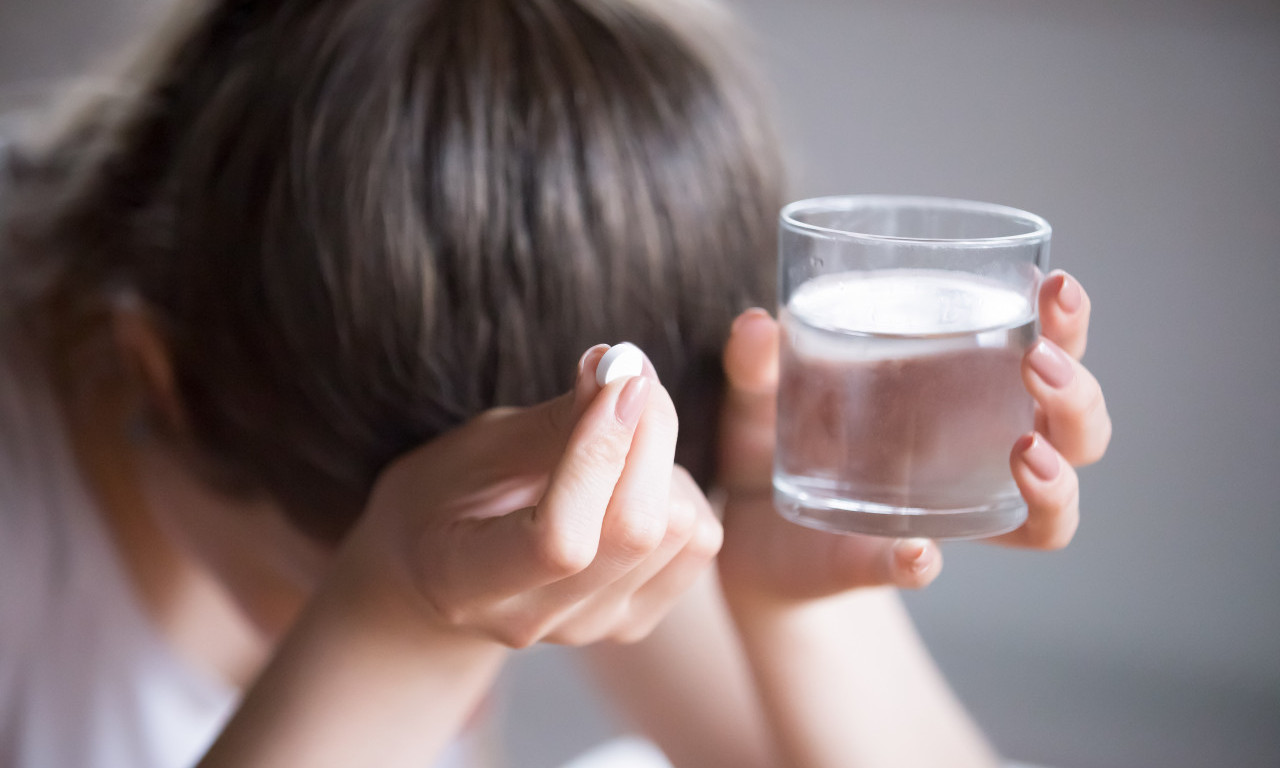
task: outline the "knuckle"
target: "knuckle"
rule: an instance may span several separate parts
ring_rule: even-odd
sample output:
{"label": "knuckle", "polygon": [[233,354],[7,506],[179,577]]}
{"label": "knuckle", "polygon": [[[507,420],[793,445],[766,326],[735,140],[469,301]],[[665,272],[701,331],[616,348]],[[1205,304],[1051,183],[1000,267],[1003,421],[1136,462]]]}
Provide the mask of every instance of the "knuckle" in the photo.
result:
{"label": "knuckle", "polygon": [[1110,444],[1113,431],[1113,425],[1105,404],[1105,399],[1099,394],[1095,408],[1095,437],[1085,454],[1085,463],[1094,463],[1100,460],[1106,452]]}
{"label": "knuckle", "polygon": [[619,428],[584,441],[578,446],[578,451],[585,472],[608,472],[614,475],[625,461],[629,446],[629,434]]}
{"label": "knuckle", "polygon": [[[658,624],[660,615],[638,615],[629,608],[609,636],[610,640],[622,644],[634,644],[643,640],[651,634]],[[651,614],[654,612],[645,612],[645,614]]]}
{"label": "knuckle", "polygon": [[541,639],[541,635],[528,627],[499,627],[491,633],[496,641],[507,647],[518,650],[528,648],[535,644]]}
{"label": "knuckle", "polygon": [[658,547],[666,534],[666,526],[662,525],[654,516],[634,510],[623,510],[610,534],[610,545],[625,555],[640,557],[648,554]]}
{"label": "knuckle", "polygon": [[651,622],[640,625],[628,626],[615,631],[610,637],[611,640],[619,644],[626,645],[633,645],[647,638],[653,631],[657,622]]}
{"label": "knuckle", "polygon": [[573,647],[579,647],[591,644],[597,640],[594,634],[590,633],[583,628],[575,626],[559,628],[542,639],[551,644]]}
{"label": "knuckle", "polygon": [[1108,413],[1104,394],[1096,381],[1092,381],[1086,388],[1082,395],[1077,417],[1073,420],[1076,433],[1079,437],[1071,457],[1073,465],[1082,466],[1095,463],[1103,457],[1110,443],[1112,431],[1112,423]]}
{"label": "knuckle", "polygon": [[668,505],[668,519],[666,533],[666,540],[683,543],[690,541],[697,529],[699,513],[698,506],[690,499],[683,497],[674,497]]}
{"label": "knuckle", "polygon": [[1028,522],[1028,545],[1043,550],[1052,551],[1061,550],[1067,547],[1073,539],[1079,525],[1077,486],[1072,485],[1071,493],[1065,494],[1061,502],[1042,509]]}
{"label": "knuckle", "polygon": [[567,531],[551,531],[537,539],[535,554],[538,562],[544,571],[563,578],[579,573],[587,568],[595,560],[596,548],[593,542],[588,541],[583,537],[572,536]]}
{"label": "knuckle", "polygon": [[674,465],[671,484],[670,518],[667,537],[691,544],[697,537],[708,535],[702,528],[707,520],[717,523],[709,502],[689,472],[682,466]]}
{"label": "knuckle", "polygon": [[429,595],[428,602],[432,611],[445,626],[456,629],[465,627],[470,624],[470,614],[460,606],[451,602],[441,600]]}
{"label": "knuckle", "polygon": [[530,617],[521,615],[504,615],[500,614],[488,616],[478,629],[485,635],[504,646],[514,649],[521,649],[529,647],[539,641],[544,633],[539,631],[537,624]]}
{"label": "knuckle", "polygon": [[1108,421],[1096,437],[1085,444],[1078,452],[1074,462],[1076,466],[1087,466],[1098,462],[1105,456],[1111,439],[1111,426]]}
{"label": "knuckle", "polygon": [[724,538],[724,531],[721,522],[711,515],[706,515],[700,519],[696,528],[694,534],[686,548],[692,555],[709,561],[717,556],[723,544]]}
{"label": "knuckle", "polygon": [[424,596],[428,610],[443,626],[455,629],[469,626],[471,622],[470,612],[450,600],[446,600],[435,594],[427,593]]}
{"label": "knuckle", "polygon": [[1081,404],[1080,411],[1085,419],[1090,420],[1101,418],[1106,419],[1106,407],[1105,396],[1099,382],[1090,375],[1081,395]]}

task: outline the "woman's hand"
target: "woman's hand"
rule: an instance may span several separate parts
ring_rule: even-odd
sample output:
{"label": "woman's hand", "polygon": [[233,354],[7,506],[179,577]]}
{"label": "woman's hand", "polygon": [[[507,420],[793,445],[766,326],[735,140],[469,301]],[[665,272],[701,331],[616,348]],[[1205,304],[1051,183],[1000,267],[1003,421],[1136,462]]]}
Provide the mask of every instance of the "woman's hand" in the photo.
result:
{"label": "woman's hand", "polygon": [[606,638],[634,641],[648,632],[713,559],[722,539],[720,525],[689,476],[673,464],[677,427],[674,406],[652,371],[599,388],[593,375],[604,348],[596,347],[585,355],[572,393],[533,408],[494,410],[399,459],[379,477],[360,522],[343,544],[329,572],[201,766],[419,764],[440,753],[493,682],[507,646],[522,647],[541,640],[580,644]]}
{"label": "woman's hand", "polygon": [[497,409],[410,453],[389,467],[376,485],[365,516],[340,558],[338,569],[359,570],[371,590],[395,590],[405,604],[435,626],[519,648],[541,641],[581,645],[606,638],[630,642],[647,634],[680,595],[709,566],[721,544],[721,527],[690,475],[673,464],[677,432],[675,407],[649,364],[642,375],[598,387],[593,374],[605,347],[597,346],[584,355],[573,392],[530,409]]}
{"label": "woman's hand", "polygon": [[1028,519],[1020,528],[991,540],[998,543],[1038,549],[1060,549],[1071,541],[1079,522],[1079,486],[1075,468],[1097,462],[1106,451],[1113,428],[1099,383],[1080,362],[1086,347],[1091,304],[1082,286],[1063,271],[1054,271],[1042,285],[1039,300],[1042,337],[1025,356],[1022,365],[1023,382],[1036,401],[1036,430],[1018,440],[1010,457],[1013,476],[1029,509]]}
{"label": "woman's hand", "polygon": [[[721,426],[719,480],[725,492],[725,546],[718,563],[726,592],[791,600],[828,596],[856,587],[888,584],[911,588],[925,585],[938,575],[942,562],[938,547],[928,540],[832,535],[797,526],[779,518],[772,505],[771,471],[774,445],[779,332],[776,322],[759,309],[746,311],[735,323],[724,357],[728,391]],[[1111,424],[1097,380],[1078,362],[1085,349],[1090,311],[1090,300],[1079,283],[1062,272],[1055,272],[1044,282],[1040,294],[1041,340],[1027,353],[1022,367],[1025,384],[1037,403],[1036,428],[1014,445],[1010,458],[1013,475],[1030,511],[1025,525],[992,541],[1022,547],[1053,549],[1067,545],[1079,521],[1078,481],[1074,468],[1100,459],[1110,439]]]}

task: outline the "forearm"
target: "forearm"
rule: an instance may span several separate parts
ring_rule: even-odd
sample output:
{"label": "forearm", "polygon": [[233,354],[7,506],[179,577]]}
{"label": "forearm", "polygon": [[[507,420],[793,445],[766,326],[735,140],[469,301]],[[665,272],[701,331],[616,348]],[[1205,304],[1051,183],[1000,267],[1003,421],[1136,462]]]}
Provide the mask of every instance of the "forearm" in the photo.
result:
{"label": "forearm", "polygon": [[427,764],[453,738],[488,689],[504,658],[503,648],[492,641],[433,628],[389,598],[345,585],[322,590],[299,620],[200,765],[205,768],[293,765],[322,766],[419,766]]}
{"label": "forearm", "polygon": [[889,588],[859,590],[827,599],[792,603],[729,595],[729,603],[771,724],[789,766],[808,768],[907,768],[914,766],[992,767],[997,762],[989,746],[948,687],[919,638],[897,594]]}
{"label": "forearm", "polygon": [[726,610],[714,572],[709,572],[687,593],[649,637],[632,645],[601,643],[583,650],[595,678],[617,703],[629,720],[662,748],[669,760],[679,768],[776,768],[780,763],[734,628]]}

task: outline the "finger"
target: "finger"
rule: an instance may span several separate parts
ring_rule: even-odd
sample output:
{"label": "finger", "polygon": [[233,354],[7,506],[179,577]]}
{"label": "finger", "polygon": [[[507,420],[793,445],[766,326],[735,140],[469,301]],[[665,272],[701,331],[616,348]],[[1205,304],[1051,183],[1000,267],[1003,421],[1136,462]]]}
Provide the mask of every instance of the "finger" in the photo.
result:
{"label": "finger", "polygon": [[[831,595],[857,588],[888,585],[914,589],[925,586],[938,576],[942,567],[942,555],[936,543],[923,539],[896,540],[883,537],[856,535],[834,535],[785,521],[775,511],[771,498],[764,497],[732,505],[726,507],[725,548],[719,562],[721,574],[737,583],[754,583],[753,588],[782,600],[802,600]],[[785,583],[772,582],[762,583],[757,575],[762,573],[787,573]],[[751,561],[742,561],[736,555],[740,552],[753,552]],[[806,554],[797,559],[798,551]]]}
{"label": "finger", "polygon": [[[600,389],[594,379],[594,367],[609,345],[596,345],[585,352],[579,363],[573,391],[531,408],[492,408],[467,425],[434,441],[428,448],[476,458],[463,468],[464,476],[450,479],[458,491],[446,506],[433,509],[434,517],[447,522],[445,531],[411,545],[424,547],[418,553],[423,570],[432,571],[432,582],[447,587],[440,592],[452,596],[451,606],[466,605],[476,599],[502,597],[558,579],[569,566],[554,562],[549,569],[535,543],[540,533],[535,507],[547,492],[548,476],[564,452],[570,432]],[[477,517],[473,511],[478,508],[495,511],[490,517]],[[417,495],[415,479],[400,492]],[[442,610],[453,610],[450,606],[436,606]],[[388,483],[384,489],[401,487]]]}
{"label": "finger", "polygon": [[775,440],[776,403],[780,333],[777,323],[762,309],[749,309],[735,320],[724,354],[724,366],[727,382],[727,391],[721,417],[719,483],[729,493],[768,493]]}
{"label": "finger", "polygon": [[1046,439],[1074,466],[1083,466],[1099,460],[1107,449],[1112,433],[1112,424],[1100,385],[1090,372],[1050,340],[1042,338],[1025,356],[1022,365],[1022,374],[1025,386],[1036,401],[1040,410],[1039,424]]}
{"label": "finger", "polygon": [[679,600],[710,568],[723,543],[723,527],[708,506],[698,512],[694,531],[685,544],[663,569],[636,590],[629,603],[629,609],[623,620],[611,632],[612,639],[626,643],[636,642],[649,635]]}
{"label": "finger", "polygon": [[1026,548],[1051,550],[1064,548],[1072,539],[1079,525],[1079,491],[1078,478],[1074,469],[1040,434],[1031,433],[1019,439],[1011,454],[1010,463],[1014,478],[1028,507],[1028,520],[1018,529],[991,539],[995,543]]}
{"label": "finger", "polygon": [[603,521],[618,482],[625,468],[629,451],[648,401],[651,385],[648,377],[638,376],[613,382],[605,387],[586,409],[569,437],[563,457],[553,472],[547,492],[536,510],[542,533],[540,540],[542,552],[547,564],[556,571],[561,564],[571,573],[579,572],[595,559],[598,549]]}
{"label": "finger", "polygon": [[840,588],[835,591],[888,585],[906,589],[920,589],[931,583],[941,573],[942,557],[940,549],[935,542],[922,538],[899,539],[895,540],[876,537],[842,537],[836,549],[838,559],[832,566],[833,579]]}
{"label": "finger", "polygon": [[[447,551],[437,553],[447,565],[443,579],[460,582],[452,585],[455,593],[472,597],[516,594],[564,579],[587,568],[596,556],[603,518],[623,467],[647,398],[649,382],[640,376],[608,384],[587,404],[565,442],[564,449],[547,482],[546,490],[536,506],[479,520],[463,518],[455,522]],[[527,412],[514,418],[531,419]]]}
{"label": "finger", "polygon": [[623,633],[637,637],[648,626],[653,612],[664,612],[658,596],[674,590],[677,596],[682,585],[687,588],[701,571],[705,570],[718,550],[722,535],[719,523],[705,497],[690,476],[681,468],[675,467],[672,477],[672,496],[669,502],[669,522],[663,542],[641,563],[579,604],[554,634],[554,642],[578,645]]}
{"label": "finger", "polygon": [[1085,353],[1091,310],[1091,299],[1079,282],[1061,270],[1056,270],[1050,274],[1041,287],[1039,298],[1039,314],[1042,334],[1056,343],[1075,359],[1080,360]]}
{"label": "finger", "polygon": [[599,561],[602,578],[608,580],[612,574],[626,572],[651,554],[665,538],[669,522],[671,488],[678,431],[678,418],[674,404],[667,390],[657,381],[645,376],[650,382],[648,400],[615,492],[609,502],[604,524]]}
{"label": "finger", "polygon": [[574,604],[625,577],[630,577],[633,570],[650,561],[669,538],[669,528],[675,526],[678,534],[691,532],[692,513],[683,516],[686,520],[672,519],[672,510],[683,512],[683,505],[672,505],[671,491],[678,426],[675,408],[666,389],[646,375],[641,378],[652,382],[644,413],[636,429],[629,453],[602,522],[597,555],[589,567],[560,583],[548,586],[544,591],[544,599],[564,605]]}

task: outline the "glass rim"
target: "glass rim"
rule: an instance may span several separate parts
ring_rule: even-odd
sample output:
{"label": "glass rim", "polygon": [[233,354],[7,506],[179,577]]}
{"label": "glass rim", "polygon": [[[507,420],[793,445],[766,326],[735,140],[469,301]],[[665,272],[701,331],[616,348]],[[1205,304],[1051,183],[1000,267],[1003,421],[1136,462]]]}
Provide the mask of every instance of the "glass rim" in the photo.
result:
{"label": "glass rim", "polygon": [[[864,195],[838,195],[818,197],[795,201],[784,206],[780,213],[780,221],[783,227],[801,234],[820,235],[834,239],[885,244],[957,247],[996,247],[1020,245],[1048,239],[1053,229],[1043,217],[1024,210],[1003,205],[955,198],[929,196],[868,194]],[[1021,219],[1033,225],[1033,231],[1009,235],[978,238],[937,238],[907,237],[864,233],[823,226],[801,221],[795,217],[802,211],[812,212],[850,211],[878,206],[883,207],[893,206],[992,214],[1012,219]]]}

